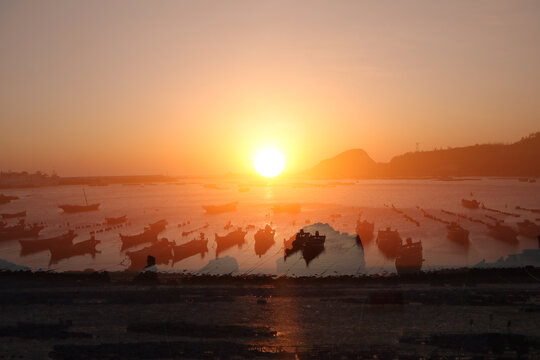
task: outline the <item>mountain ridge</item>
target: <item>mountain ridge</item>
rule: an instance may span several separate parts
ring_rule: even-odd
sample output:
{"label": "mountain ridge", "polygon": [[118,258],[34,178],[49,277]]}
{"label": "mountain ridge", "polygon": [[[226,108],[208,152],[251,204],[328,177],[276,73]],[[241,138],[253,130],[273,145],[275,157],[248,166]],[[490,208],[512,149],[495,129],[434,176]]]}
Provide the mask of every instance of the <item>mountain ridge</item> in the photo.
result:
{"label": "mountain ridge", "polygon": [[345,151],[331,158],[325,159],[313,167],[302,172],[301,176],[316,178],[366,178],[389,177],[417,177],[434,176],[438,177],[455,176],[525,176],[535,177],[540,176],[540,132],[535,132],[514,143],[508,144],[486,144],[436,150],[410,152],[395,156],[388,163],[376,163],[363,149],[353,149]]}

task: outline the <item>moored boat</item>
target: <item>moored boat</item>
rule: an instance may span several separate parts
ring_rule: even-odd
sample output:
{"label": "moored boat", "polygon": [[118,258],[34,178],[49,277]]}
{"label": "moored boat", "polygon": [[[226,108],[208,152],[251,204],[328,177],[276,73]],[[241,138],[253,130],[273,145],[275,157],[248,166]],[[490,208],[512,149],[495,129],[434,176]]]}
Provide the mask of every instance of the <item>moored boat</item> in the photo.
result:
{"label": "moored boat", "polygon": [[90,254],[94,258],[99,251],[97,251],[96,246],[101,242],[92,235],[90,239],[67,246],[62,246],[64,244],[54,245],[49,248],[51,255],[49,266],[57,263],[61,260],[70,258],[76,256]]}
{"label": "moored boat", "polygon": [[507,225],[502,224],[502,222],[496,222],[496,224],[494,225],[487,224],[488,228],[488,234],[494,238],[503,241],[513,244],[517,244],[518,242],[517,235],[519,234],[513,228]]}
{"label": "moored boat", "polygon": [[69,231],[65,233],[58,236],[44,239],[20,240],[19,241],[21,245],[21,255],[24,255],[37,252],[49,250],[54,247],[68,247],[72,245],[72,241],[77,235],[73,230],[69,230]]}
{"label": "moored boat", "polygon": [[208,250],[207,243],[208,245],[208,240],[205,236],[204,233],[200,233],[200,239],[195,239],[183,244],[173,246],[173,264],[177,262],[195,255],[200,253],[202,258]]}
{"label": "moored boat", "polygon": [[518,227],[518,231],[520,235],[527,237],[534,238],[540,236],[540,226],[533,222],[527,219],[523,220],[525,221],[519,222],[517,223]]}
{"label": "moored boat", "polygon": [[356,233],[360,238],[362,243],[365,244],[369,243],[373,238],[374,236],[374,223],[363,220],[358,219],[356,225],[355,231]]}
{"label": "moored boat", "polygon": [[381,251],[385,255],[390,258],[395,258],[398,254],[400,250],[402,243],[402,239],[399,234],[397,230],[393,230],[389,227],[387,227],[386,230],[378,230],[378,235],[376,241],[378,247]]}
{"label": "moored boat", "polygon": [[458,243],[462,245],[468,245],[469,243],[469,231],[463,228],[458,224],[456,222],[452,222],[446,226],[447,230],[447,238],[452,241]]}
{"label": "moored boat", "polygon": [[122,242],[122,251],[128,248],[141,244],[151,242],[156,242],[158,233],[154,231],[148,227],[146,227],[143,232],[138,234],[132,235],[127,235],[119,234]]}
{"label": "moored boat", "polygon": [[9,219],[13,218],[26,217],[26,211],[20,211],[22,212],[12,213],[2,213],[1,216],[4,219]]}
{"label": "moored boat", "polygon": [[481,203],[474,199],[472,200],[462,199],[461,202],[462,206],[469,209],[478,209],[480,204]]}
{"label": "moored boat", "polygon": [[395,260],[395,264],[398,274],[407,274],[417,272],[421,270],[422,264],[424,260],[422,256],[422,246],[421,241],[413,242],[411,238],[407,238],[405,244],[402,244],[400,248],[397,256]]}
{"label": "moored boat", "polygon": [[5,226],[0,227],[0,241],[4,240],[8,240],[28,238],[37,237],[39,233],[45,226],[37,224],[27,225],[23,218],[15,225],[11,226]]}
{"label": "moored boat", "polygon": [[219,205],[204,205],[202,206],[205,211],[206,211],[206,214],[216,214],[236,211],[237,206],[239,202],[232,202],[227,204]]}
{"label": "moored boat", "polygon": [[127,270],[140,270],[144,268],[147,264],[147,260],[150,255],[155,259],[155,264],[159,264],[166,265],[173,259],[173,250],[174,242],[170,241],[165,238],[163,238],[155,243],[149,246],[137,251],[129,251],[125,253],[130,259],[131,263]]}
{"label": "moored boat", "polygon": [[256,232],[254,236],[255,242],[255,253],[260,257],[266,253],[274,244],[275,242],[274,238],[275,234],[275,230],[273,229],[267,224],[264,229],[260,229]]}
{"label": "moored boat", "polygon": [[216,257],[219,257],[219,253],[235,245],[242,246],[245,242],[245,235],[248,233],[245,231],[243,231],[241,227],[240,227],[235,230],[223,236],[221,236],[216,233],[215,236],[215,240],[217,244]]}
{"label": "moored boat", "polygon": [[62,205],[58,205],[58,207],[64,211],[64,213],[75,213],[93,211],[97,211],[100,205],[99,203],[94,203],[96,204],[82,205],[70,205],[66,204]]}

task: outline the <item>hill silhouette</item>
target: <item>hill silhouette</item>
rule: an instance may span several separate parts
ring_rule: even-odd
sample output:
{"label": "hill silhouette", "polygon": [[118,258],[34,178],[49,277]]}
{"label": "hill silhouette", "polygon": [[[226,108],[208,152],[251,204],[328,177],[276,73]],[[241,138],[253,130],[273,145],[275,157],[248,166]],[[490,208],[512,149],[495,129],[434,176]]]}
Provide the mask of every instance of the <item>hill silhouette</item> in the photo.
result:
{"label": "hill silhouette", "polygon": [[371,159],[367,153],[360,149],[348,150],[332,158],[324,160],[312,168],[305,171],[302,175],[315,178],[361,178],[384,177],[414,177],[433,176],[437,177],[450,176],[512,176],[533,177],[540,176],[540,132],[536,132],[512,144],[488,144],[438,150],[411,152],[396,156],[387,163],[377,163]]}

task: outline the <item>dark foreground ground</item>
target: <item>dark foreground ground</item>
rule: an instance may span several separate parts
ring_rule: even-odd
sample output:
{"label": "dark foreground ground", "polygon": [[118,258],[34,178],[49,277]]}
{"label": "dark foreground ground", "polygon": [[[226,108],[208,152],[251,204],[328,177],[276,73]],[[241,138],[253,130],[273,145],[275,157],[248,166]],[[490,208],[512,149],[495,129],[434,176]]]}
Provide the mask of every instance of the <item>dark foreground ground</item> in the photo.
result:
{"label": "dark foreground ground", "polygon": [[136,282],[126,274],[24,274],[0,273],[0,359],[255,359],[312,359],[316,358],[357,359],[471,359],[540,358],[540,269],[517,269],[445,272],[402,278],[328,278],[324,279],[218,278],[193,278],[161,275],[157,282],[147,278]]}

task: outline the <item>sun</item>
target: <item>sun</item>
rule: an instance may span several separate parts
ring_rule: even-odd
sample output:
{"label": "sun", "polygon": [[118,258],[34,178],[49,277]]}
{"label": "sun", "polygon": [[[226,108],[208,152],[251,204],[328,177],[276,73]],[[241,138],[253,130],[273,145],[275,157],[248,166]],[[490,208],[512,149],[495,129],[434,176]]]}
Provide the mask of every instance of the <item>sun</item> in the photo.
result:
{"label": "sun", "polygon": [[271,148],[267,148],[259,151],[256,155],[254,159],[254,166],[257,172],[261,175],[265,177],[274,177],[280,174],[284,170],[286,163],[284,155],[279,151],[275,149]]}

